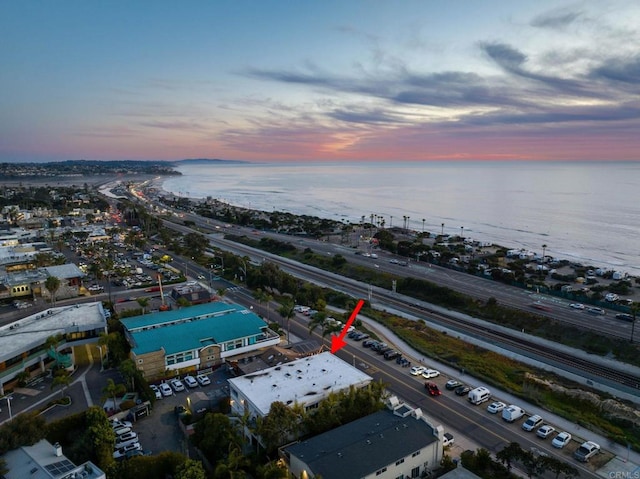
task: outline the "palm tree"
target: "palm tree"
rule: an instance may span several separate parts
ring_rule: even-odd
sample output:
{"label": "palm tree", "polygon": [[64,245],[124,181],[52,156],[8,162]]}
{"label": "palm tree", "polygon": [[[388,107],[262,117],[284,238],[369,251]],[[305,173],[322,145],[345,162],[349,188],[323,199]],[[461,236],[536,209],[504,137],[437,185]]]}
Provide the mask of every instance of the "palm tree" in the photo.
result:
{"label": "palm tree", "polygon": [[55,295],[59,288],[61,284],[60,279],[55,276],[48,276],[45,282],[45,287],[49,292],[51,297],[51,301],[52,307],[55,303]]}
{"label": "palm tree", "polygon": [[282,302],[280,307],[278,311],[282,318],[287,320],[287,341],[290,345],[290,319],[295,317],[295,313],[294,309],[295,305],[292,299],[288,298]]}
{"label": "palm tree", "polygon": [[126,391],[126,386],[121,383],[116,384],[113,379],[109,378],[107,381],[107,385],[102,389],[103,398],[109,398],[113,400],[114,410],[116,405],[116,397],[119,395],[123,395]]}
{"label": "palm tree", "polygon": [[422,220],[422,233],[424,234],[425,227],[425,223],[426,219],[424,217]]}
{"label": "palm tree", "polygon": [[150,298],[146,297],[138,297],[136,300],[141,307],[142,309],[142,314],[145,314],[145,309],[148,305],[150,301]]}
{"label": "palm tree", "polygon": [[547,246],[547,244],[543,244],[542,247],[542,261],[544,264],[545,260],[545,254]]}
{"label": "palm tree", "polygon": [[61,398],[64,397],[64,391],[71,383],[72,379],[68,372],[64,369],[58,369],[55,374],[55,375],[51,384],[52,391],[56,386],[61,386]]}

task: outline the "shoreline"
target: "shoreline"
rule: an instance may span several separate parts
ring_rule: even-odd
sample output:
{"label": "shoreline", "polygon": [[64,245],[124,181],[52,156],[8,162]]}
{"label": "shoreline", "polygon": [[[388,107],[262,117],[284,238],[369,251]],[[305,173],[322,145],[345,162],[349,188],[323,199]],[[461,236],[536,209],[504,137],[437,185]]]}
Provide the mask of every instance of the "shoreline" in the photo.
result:
{"label": "shoreline", "polygon": [[[595,269],[601,269],[605,271],[620,272],[628,274],[628,277],[632,279],[640,277],[640,275],[631,273],[627,273],[624,266],[617,267],[614,265],[603,262],[599,263],[585,262],[580,258],[570,255],[558,255],[556,256],[550,255],[548,248],[546,256],[562,261],[566,261],[573,265],[580,267]],[[187,199],[194,204],[202,205],[208,203],[206,198],[199,198],[187,196],[181,196],[167,190],[163,186],[165,181],[169,179],[168,177],[157,177],[147,186],[156,190],[158,195],[165,196],[177,199]],[[229,203],[223,200],[218,199],[211,195],[212,200],[215,204],[224,206],[239,212],[250,212],[254,216],[258,217],[263,216],[269,216],[272,212]],[[334,218],[294,213],[289,211],[275,210],[277,212],[299,218],[306,217],[311,217],[316,218],[321,221],[328,221],[337,226],[345,226],[345,221]],[[523,246],[516,245],[512,247],[508,247],[490,240],[482,243],[489,243],[495,247],[510,250],[535,251]],[[409,229],[416,235],[421,233],[414,228]],[[347,223],[357,227],[359,223],[348,222]],[[386,229],[400,229],[399,225],[392,228],[383,228]],[[369,223],[369,217],[366,217],[364,222]],[[455,234],[448,237],[455,237]]]}

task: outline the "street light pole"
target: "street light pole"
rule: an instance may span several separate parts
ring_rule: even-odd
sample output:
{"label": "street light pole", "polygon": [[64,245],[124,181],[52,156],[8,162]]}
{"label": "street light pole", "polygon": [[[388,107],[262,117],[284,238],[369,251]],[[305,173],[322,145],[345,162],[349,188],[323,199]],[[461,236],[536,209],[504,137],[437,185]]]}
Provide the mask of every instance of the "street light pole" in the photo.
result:
{"label": "street light pole", "polygon": [[9,415],[9,419],[11,422],[12,418],[11,401],[14,398],[11,396],[5,396],[5,398],[7,401]]}

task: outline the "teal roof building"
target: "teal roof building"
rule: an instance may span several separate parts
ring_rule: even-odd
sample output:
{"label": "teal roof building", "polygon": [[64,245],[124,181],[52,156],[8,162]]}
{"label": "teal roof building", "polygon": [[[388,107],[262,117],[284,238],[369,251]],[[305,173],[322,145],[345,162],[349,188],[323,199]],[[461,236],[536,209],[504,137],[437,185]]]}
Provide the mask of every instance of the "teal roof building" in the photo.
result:
{"label": "teal roof building", "polygon": [[165,376],[173,370],[203,370],[214,367],[234,356],[279,344],[280,336],[269,329],[266,322],[250,310],[240,305],[221,302],[213,302],[174,310],[149,314],[123,319],[125,334],[132,348],[131,353],[139,369],[143,371],[147,377]]}

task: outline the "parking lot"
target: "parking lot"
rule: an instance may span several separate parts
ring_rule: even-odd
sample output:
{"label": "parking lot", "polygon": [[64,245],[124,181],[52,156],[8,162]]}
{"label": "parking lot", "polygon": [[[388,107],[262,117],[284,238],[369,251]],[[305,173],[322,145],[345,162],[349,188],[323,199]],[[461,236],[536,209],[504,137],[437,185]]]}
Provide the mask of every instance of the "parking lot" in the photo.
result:
{"label": "parking lot", "polygon": [[137,419],[129,418],[133,423],[133,430],[138,434],[143,451],[154,454],[164,451],[175,451],[188,454],[188,442],[179,425],[179,417],[175,410],[176,406],[183,406],[194,411],[200,407],[215,408],[220,400],[228,395],[227,379],[230,377],[226,369],[222,367],[208,375],[211,381],[211,385],[187,388],[182,392],[174,392],[171,396],[156,400],[154,407],[149,416],[145,416]]}

